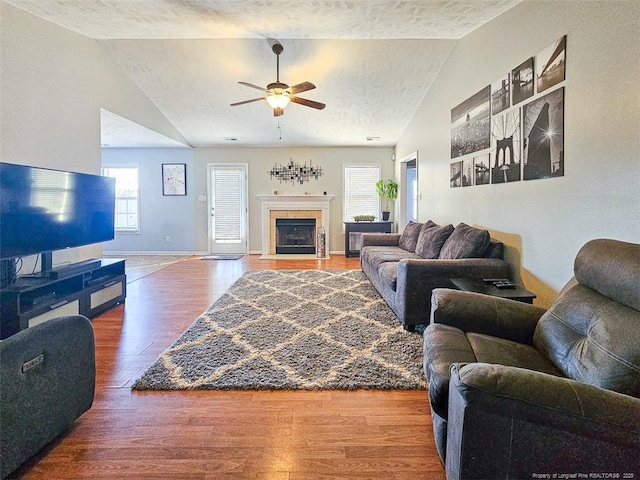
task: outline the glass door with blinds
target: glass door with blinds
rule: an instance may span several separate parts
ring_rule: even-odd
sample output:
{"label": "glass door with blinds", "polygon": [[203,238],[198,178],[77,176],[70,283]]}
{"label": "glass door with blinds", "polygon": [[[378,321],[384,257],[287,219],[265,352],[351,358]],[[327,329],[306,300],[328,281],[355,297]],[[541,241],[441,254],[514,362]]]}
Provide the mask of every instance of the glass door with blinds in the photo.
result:
{"label": "glass door with blinds", "polygon": [[247,166],[243,164],[210,164],[209,169],[209,224],[210,254],[242,254],[247,253]]}

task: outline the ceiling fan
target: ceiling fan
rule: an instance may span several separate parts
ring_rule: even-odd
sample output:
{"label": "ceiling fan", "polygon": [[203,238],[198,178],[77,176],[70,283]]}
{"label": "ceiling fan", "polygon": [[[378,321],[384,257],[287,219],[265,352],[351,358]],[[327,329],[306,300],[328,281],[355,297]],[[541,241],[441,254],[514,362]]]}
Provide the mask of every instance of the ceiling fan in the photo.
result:
{"label": "ceiling fan", "polygon": [[277,55],[277,78],[275,82],[268,84],[265,88],[246,82],[237,82],[243,85],[265,92],[265,96],[231,104],[231,106],[237,106],[262,100],[266,100],[273,109],[274,116],[278,117],[283,115],[285,107],[291,102],[320,110],[324,109],[326,105],[322,103],[294,96],[299,93],[317,88],[312,82],[305,82],[292,86],[280,82],[279,75],[279,57],[283,50],[283,46],[277,42],[272,47],[272,51]]}

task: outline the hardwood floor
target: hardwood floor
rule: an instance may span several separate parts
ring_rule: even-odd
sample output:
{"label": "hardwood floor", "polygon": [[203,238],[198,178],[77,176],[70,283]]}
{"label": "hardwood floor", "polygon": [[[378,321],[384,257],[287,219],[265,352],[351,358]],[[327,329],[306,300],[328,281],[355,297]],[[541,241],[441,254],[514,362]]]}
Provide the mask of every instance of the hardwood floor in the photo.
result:
{"label": "hardwood floor", "polygon": [[260,260],[258,256],[246,256],[238,261],[202,261],[197,257],[176,263],[129,284],[126,305],[117,306],[93,320],[96,340],[97,388],[94,404],[75,424],[12,477],[26,479],[123,478],[170,479],[260,479],[279,480],[378,479],[445,480],[444,470],[436,452],[426,391],[217,391],[135,392],[130,390],[131,383],[217,298],[247,269],[359,269],[359,259],[334,256],[329,260]]}

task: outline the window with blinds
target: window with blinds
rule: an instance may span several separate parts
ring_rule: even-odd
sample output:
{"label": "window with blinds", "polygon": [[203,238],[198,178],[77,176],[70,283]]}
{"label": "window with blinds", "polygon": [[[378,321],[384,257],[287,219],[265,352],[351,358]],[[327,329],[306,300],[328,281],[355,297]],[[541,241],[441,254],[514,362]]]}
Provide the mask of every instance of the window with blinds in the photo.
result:
{"label": "window with blinds", "polygon": [[229,169],[215,168],[213,178],[214,199],[213,236],[216,243],[241,243],[243,240],[242,229],[242,207],[243,183],[242,179],[243,171],[239,169]]}
{"label": "window with blinds", "polygon": [[115,208],[115,232],[121,232],[138,233],[140,224],[139,220],[139,169],[137,165],[135,166],[107,167],[102,169],[103,176],[112,177],[116,179]]}
{"label": "window with blinds", "polygon": [[344,188],[343,197],[344,201],[343,210],[343,220],[351,223],[356,215],[374,215],[379,221],[380,213],[380,200],[376,190],[375,184],[380,178],[380,166],[369,164],[349,164],[344,166],[344,178],[343,182]]}

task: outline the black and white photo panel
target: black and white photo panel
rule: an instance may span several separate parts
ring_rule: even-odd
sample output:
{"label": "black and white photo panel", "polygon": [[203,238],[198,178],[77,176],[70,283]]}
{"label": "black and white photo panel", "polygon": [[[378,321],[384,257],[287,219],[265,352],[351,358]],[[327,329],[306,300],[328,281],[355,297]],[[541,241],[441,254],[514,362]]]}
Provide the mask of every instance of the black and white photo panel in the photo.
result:
{"label": "black and white photo panel", "polygon": [[491,85],[487,86],[451,110],[451,158],[455,158],[490,147],[490,107]]}
{"label": "black and white photo panel", "polygon": [[531,57],[511,71],[512,85],[512,104],[515,105],[533,96],[534,92],[534,59]]}
{"label": "black and white photo panel", "polygon": [[473,162],[473,157],[467,157],[462,160],[461,187],[474,186]]}
{"label": "black and white photo panel", "polygon": [[539,179],[564,176],[564,86],[535,100],[523,106],[523,146],[524,180]]}
{"label": "black and white photo panel", "polygon": [[462,186],[462,161],[458,161],[450,164],[450,187],[453,188]]}
{"label": "black and white photo panel", "polygon": [[491,87],[491,112],[493,116],[505,110],[510,107],[510,74],[508,73],[490,85]]}
{"label": "black and white photo panel", "polygon": [[493,184],[517,181],[521,180],[521,130],[520,109],[515,109],[504,114],[492,117],[492,145],[491,145],[494,162],[491,168],[491,183]]}
{"label": "black and white photo panel", "polygon": [[473,157],[474,170],[475,174],[474,185],[481,185],[490,184],[490,153],[483,154]]}
{"label": "black and white photo panel", "polygon": [[536,83],[538,93],[542,92],[555,85],[565,80],[566,43],[566,35],[565,35],[536,55]]}

